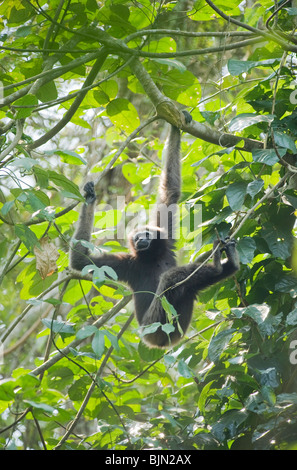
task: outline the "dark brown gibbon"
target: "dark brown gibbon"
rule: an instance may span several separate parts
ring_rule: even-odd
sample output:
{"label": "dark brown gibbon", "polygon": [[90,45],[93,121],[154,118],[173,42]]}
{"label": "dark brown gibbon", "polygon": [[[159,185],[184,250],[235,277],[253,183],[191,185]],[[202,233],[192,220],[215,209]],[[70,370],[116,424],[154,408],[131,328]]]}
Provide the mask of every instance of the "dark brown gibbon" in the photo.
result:
{"label": "dark brown gibbon", "polygon": [[[130,253],[93,255],[79,240],[90,241],[93,226],[96,198],[93,182],[88,182],[84,187],[85,199],[80,216],[71,251],[70,262],[71,268],[81,271],[85,266],[93,264],[98,267],[107,266],[111,267],[117,275],[118,280],[127,283],[133,292],[136,316],[140,326],[146,326],[159,321],[155,332],[144,335],[144,340],[149,346],[163,348],[177,343],[185,333],[191,321],[194,302],[198,292],[234,274],[239,268],[239,262],[234,240],[224,241],[217,239],[214,243],[213,264],[205,264],[198,269],[199,263],[193,263],[178,267],[175,260],[173,231],[174,223],[174,211],[172,207],[177,204],[180,196],[181,179],[180,170],[180,130],[172,125],[165,151],[165,159],[159,187],[159,196],[156,208],[156,226],[146,226],[133,232],[129,237]],[[174,307],[173,312],[178,314],[172,316],[170,320],[162,305],[161,299],[164,294],[170,305]],[[174,330],[168,334],[161,327],[171,320]],[[184,112],[186,124],[191,121],[190,113]],[[222,251],[226,253],[226,258],[221,262]]]}

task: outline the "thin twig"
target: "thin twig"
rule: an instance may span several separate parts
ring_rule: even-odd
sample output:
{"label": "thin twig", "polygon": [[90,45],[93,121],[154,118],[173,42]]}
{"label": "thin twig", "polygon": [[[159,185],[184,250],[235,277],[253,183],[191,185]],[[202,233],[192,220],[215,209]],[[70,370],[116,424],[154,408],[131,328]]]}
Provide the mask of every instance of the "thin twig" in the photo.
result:
{"label": "thin twig", "polygon": [[0,168],[1,168],[7,164],[7,162],[11,160],[14,156],[7,159],[3,161],[4,158],[8,155],[9,155],[12,150],[16,147],[22,136],[23,130],[23,121],[21,120],[17,120],[16,123],[16,134],[13,140],[8,146],[0,155],[0,161],[1,159]]}

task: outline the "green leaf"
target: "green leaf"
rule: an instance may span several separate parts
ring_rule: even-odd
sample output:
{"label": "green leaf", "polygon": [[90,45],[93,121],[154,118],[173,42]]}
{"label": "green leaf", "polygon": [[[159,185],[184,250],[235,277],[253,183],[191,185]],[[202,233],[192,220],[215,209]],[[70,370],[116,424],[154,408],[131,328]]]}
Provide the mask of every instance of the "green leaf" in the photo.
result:
{"label": "green leaf", "polygon": [[261,190],[264,185],[264,181],[262,179],[258,179],[248,183],[247,188],[247,194],[248,194],[253,198],[257,193],[261,191]]}
{"label": "green leaf", "polygon": [[31,400],[25,400],[27,399],[23,400],[23,401],[34,408],[43,410],[44,412],[49,413],[51,414],[55,412],[55,408],[51,406],[46,403],[38,402]]}
{"label": "green leaf", "polygon": [[188,378],[192,378],[193,376],[193,374],[191,370],[182,358],[178,363],[178,371],[183,377]]}
{"label": "green leaf", "polygon": [[237,211],[241,209],[242,205],[243,205],[247,190],[247,183],[245,182],[237,182],[232,184],[228,187],[226,191],[226,195],[228,202],[230,206],[233,211]]}
{"label": "green leaf", "polygon": [[[16,113],[15,119],[23,119],[31,115],[35,108],[38,103],[38,98],[34,95],[28,94],[14,102],[14,106],[15,106],[17,110],[17,115]],[[20,108],[16,107],[20,106]]]}
{"label": "green leaf", "polygon": [[276,396],[274,391],[272,387],[264,385],[265,386],[261,387],[261,393],[264,400],[269,403],[270,406],[274,406],[276,402]]}
{"label": "green leaf", "polygon": [[18,224],[19,225],[15,225],[14,230],[15,230],[15,234],[24,244],[29,251],[33,252],[35,246],[41,247],[38,240],[34,232],[28,227],[26,225]]}
{"label": "green leaf", "polygon": [[108,80],[108,81],[100,85],[99,89],[94,91],[93,94],[95,99],[99,104],[100,105],[104,105],[111,101],[111,100],[116,98],[118,91],[118,85],[116,81],[112,80]]}
{"label": "green leaf", "polygon": [[140,335],[142,337],[149,334],[154,333],[163,325],[159,322],[155,322],[153,323],[142,327],[142,329]]}
{"label": "green leaf", "polygon": [[15,160],[12,162],[12,166],[16,167],[17,168],[22,168],[28,171],[30,171],[32,168],[33,167],[39,163],[34,159],[29,157],[25,157],[27,158],[19,158]]}
{"label": "green leaf", "polygon": [[14,205],[15,203],[14,199],[13,201],[11,201],[4,203],[4,204],[1,209],[1,212],[4,216],[7,215]]}
{"label": "green leaf", "polygon": [[275,257],[279,257],[283,259],[287,259],[291,254],[291,240],[290,235],[288,231],[284,231],[279,227],[274,226],[272,223],[269,222],[265,224],[265,228],[262,231],[262,236],[266,242],[270,250]]}
{"label": "green leaf", "polygon": [[227,441],[225,439],[230,439],[235,436],[239,433],[240,426],[246,421],[249,416],[249,413],[243,409],[244,410],[230,410],[226,411],[223,415],[212,427],[212,432],[217,439],[221,442]]}
{"label": "green leaf", "polygon": [[290,150],[294,153],[296,153],[297,151],[295,143],[293,139],[288,135],[284,133],[278,131],[274,131],[273,134],[275,142],[277,146],[285,148]]}
{"label": "green leaf", "polygon": [[212,337],[208,348],[208,355],[210,360],[215,363],[219,361],[221,355],[227,346],[232,338],[233,334],[237,330],[233,329],[228,329],[230,330],[224,330],[220,332],[215,336]]}
{"label": "green leaf", "polygon": [[130,101],[122,98],[118,98],[113,100],[107,105],[106,110],[108,116],[113,124],[123,132],[129,134],[133,132],[138,125],[139,127],[140,121],[136,109]]}
{"label": "green leaf", "polygon": [[57,149],[57,150],[50,152],[53,154],[59,155],[64,163],[76,165],[86,165],[87,161],[77,153],[72,151],[64,150]]}
{"label": "green leaf", "polygon": [[119,351],[120,347],[119,348],[118,340],[116,336],[110,332],[106,330],[105,329],[104,334],[109,340],[113,348],[117,351]]}
{"label": "green leaf", "polygon": [[56,86],[53,80],[48,82],[42,86],[37,90],[37,96],[40,101],[44,103],[50,101],[56,100],[58,96],[58,94]]}
{"label": "green leaf", "polygon": [[48,171],[40,167],[34,166],[33,170],[37,181],[38,186],[41,188],[47,188],[49,184],[49,178]]}
{"label": "green leaf", "polygon": [[152,58],[151,60],[158,63],[166,65],[170,67],[175,68],[180,72],[184,72],[187,70],[184,64],[176,59],[171,59],[167,58],[161,59],[163,58]]}
{"label": "green leaf", "polygon": [[161,298],[161,302],[162,306],[166,313],[169,321],[172,321],[173,318],[178,318],[178,315],[176,310],[173,305],[169,302],[165,295],[164,294]]}
{"label": "green leaf", "polygon": [[67,322],[62,321],[60,320],[42,319],[42,323],[48,328],[55,333],[62,334],[68,334],[73,335],[75,332],[73,325]]}
{"label": "green leaf", "polygon": [[248,127],[262,122],[271,123],[275,117],[271,115],[258,115],[251,113],[243,113],[245,114],[240,114],[233,118],[229,124],[229,128],[230,132],[239,132]]}
{"label": "green leaf", "polygon": [[270,67],[275,64],[279,62],[280,58],[275,58],[271,59],[256,61],[247,61],[231,59],[228,62],[228,69],[231,75],[236,76],[247,72],[252,68],[261,66],[266,67],[266,66]]}
{"label": "green leaf", "polygon": [[80,340],[83,339],[84,339],[96,333],[97,329],[95,326],[90,325],[86,325],[76,332],[76,338]]}
{"label": "green leaf", "polygon": [[103,331],[97,330],[94,335],[92,342],[92,349],[94,352],[97,358],[100,359],[102,356],[104,352],[105,346],[105,336]]}
{"label": "green leaf", "polygon": [[62,175],[50,170],[49,172],[48,170],[48,176],[51,181],[57,186],[61,188],[67,192],[65,193],[69,194],[69,196],[79,200],[84,201],[84,199],[81,194],[77,185],[71,181],[63,175]]}
{"label": "green leaf", "polygon": [[[262,150],[256,149],[258,150],[252,150],[252,155],[255,162],[263,163],[267,165],[272,166],[278,162],[279,162],[279,158],[275,150],[273,149],[266,149]],[[278,149],[278,154],[282,157],[286,154],[286,150],[284,149]]]}
{"label": "green leaf", "polygon": [[289,313],[286,318],[286,325],[292,326],[296,326],[297,324],[297,307]]}
{"label": "green leaf", "polygon": [[239,254],[241,263],[246,264],[250,263],[252,262],[254,257],[254,253],[256,249],[256,242],[252,239],[254,238],[247,237],[243,237],[245,238],[240,239],[237,245],[237,250]]}
{"label": "green leaf", "polygon": [[161,328],[163,332],[167,334],[169,336],[174,330],[175,332],[175,328],[173,324],[171,323],[166,323],[164,324],[163,324]]}
{"label": "green leaf", "polygon": [[152,362],[157,360],[161,358],[164,354],[164,353],[161,349],[148,347],[143,341],[140,341],[138,347],[138,353],[142,360],[148,362]]}
{"label": "green leaf", "polygon": [[153,164],[149,163],[143,163],[140,165],[130,162],[123,164],[122,171],[124,176],[131,184],[135,184],[139,183],[143,181],[151,175],[151,170],[153,166]]}

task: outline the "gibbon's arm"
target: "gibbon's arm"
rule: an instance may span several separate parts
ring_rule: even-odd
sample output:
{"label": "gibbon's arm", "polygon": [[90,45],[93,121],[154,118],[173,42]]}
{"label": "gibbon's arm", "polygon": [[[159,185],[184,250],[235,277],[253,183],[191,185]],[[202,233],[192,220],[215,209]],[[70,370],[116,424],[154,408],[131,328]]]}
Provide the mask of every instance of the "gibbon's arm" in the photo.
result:
{"label": "gibbon's arm", "polygon": [[[159,186],[159,192],[157,206],[157,225],[168,233],[168,238],[170,239],[174,238],[173,229],[176,209],[176,205],[180,197],[181,183],[180,147],[181,133],[177,127],[171,125],[170,133],[163,152],[163,160],[162,164],[163,168],[161,175]],[[186,111],[183,112],[186,123],[189,123],[192,119],[191,115]]]}
{"label": "gibbon's arm", "polygon": [[93,228],[96,197],[94,189],[94,185],[92,182],[88,182],[84,187],[86,200],[82,207],[77,229],[73,238],[79,242],[72,244],[70,254],[70,264],[71,268],[80,271],[86,266],[93,264],[98,267],[107,266],[111,267],[116,273],[119,281],[128,281],[127,277],[132,262],[130,254],[120,254],[116,255],[112,254],[93,255],[88,251],[90,250],[78,241],[81,240],[90,242],[92,230]]}
{"label": "gibbon's arm", "polygon": [[[213,264],[207,264],[203,267],[198,263],[192,263],[181,267],[173,268],[166,273],[171,277],[171,283],[174,287],[173,278],[176,284],[185,279],[185,284],[181,283],[181,288],[184,284],[185,289],[189,289],[196,293],[233,275],[240,268],[238,253],[236,249],[236,244],[235,240],[226,240],[214,241],[214,247]],[[221,254],[224,250],[228,259],[221,261]],[[216,250],[217,245],[222,245],[217,249]],[[174,288],[172,292],[174,293]]]}

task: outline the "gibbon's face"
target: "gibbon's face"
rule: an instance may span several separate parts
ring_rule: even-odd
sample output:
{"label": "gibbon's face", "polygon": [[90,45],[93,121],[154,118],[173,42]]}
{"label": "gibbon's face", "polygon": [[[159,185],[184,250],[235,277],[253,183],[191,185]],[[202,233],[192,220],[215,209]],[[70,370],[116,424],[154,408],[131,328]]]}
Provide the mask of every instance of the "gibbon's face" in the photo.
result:
{"label": "gibbon's face", "polygon": [[136,232],[133,236],[133,244],[136,251],[145,251],[149,249],[151,245],[153,238],[153,233],[148,230],[142,230],[144,231]]}
{"label": "gibbon's face", "polygon": [[130,244],[133,251],[137,253],[141,253],[145,254],[145,252],[154,251],[157,247],[160,242],[159,241],[161,237],[161,232],[159,228],[154,228],[146,227],[134,232],[130,235]]}

